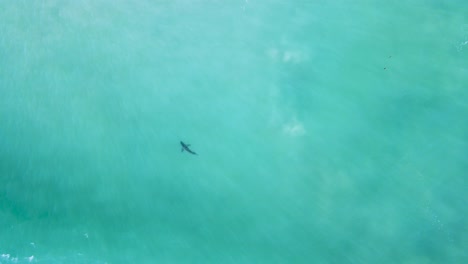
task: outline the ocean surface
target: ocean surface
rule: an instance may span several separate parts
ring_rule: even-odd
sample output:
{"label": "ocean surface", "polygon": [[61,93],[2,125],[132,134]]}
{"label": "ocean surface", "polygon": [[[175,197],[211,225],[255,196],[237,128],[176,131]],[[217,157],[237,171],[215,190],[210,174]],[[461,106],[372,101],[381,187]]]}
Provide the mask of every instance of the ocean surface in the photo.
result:
{"label": "ocean surface", "polygon": [[[403,264],[468,263],[468,1],[414,0],[401,1],[347,0],[158,0],[120,1],[0,0],[0,263],[228,263],[356,263]],[[188,144],[198,155],[181,152],[180,140]]]}

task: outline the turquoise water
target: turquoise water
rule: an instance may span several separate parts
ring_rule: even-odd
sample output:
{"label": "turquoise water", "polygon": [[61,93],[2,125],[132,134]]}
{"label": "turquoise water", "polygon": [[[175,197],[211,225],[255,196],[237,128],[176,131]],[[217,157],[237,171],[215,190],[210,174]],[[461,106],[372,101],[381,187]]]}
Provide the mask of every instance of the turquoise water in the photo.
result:
{"label": "turquoise water", "polygon": [[[377,1],[367,0],[345,1],[168,0],[152,1],[20,1],[0,1],[0,263],[468,263],[468,210],[467,205],[468,146],[468,3],[464,1]],[[180,140],[189,143],[198,156],[180,152]]]}

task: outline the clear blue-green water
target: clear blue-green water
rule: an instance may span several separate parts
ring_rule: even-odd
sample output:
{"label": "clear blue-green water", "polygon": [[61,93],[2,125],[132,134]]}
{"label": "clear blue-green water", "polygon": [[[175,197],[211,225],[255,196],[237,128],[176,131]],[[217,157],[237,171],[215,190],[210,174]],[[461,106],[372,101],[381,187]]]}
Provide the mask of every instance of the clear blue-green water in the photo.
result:
{"label": "clear blue-green water", "polygon": [[[0,0],[0,263],[393,263],[468,263],[468,182],[468,2],[425,0],[391,1],[358,0],[354,1],[206,0],[110,1]],[[190,143],[199,156],[180,151],[180,140]]]}

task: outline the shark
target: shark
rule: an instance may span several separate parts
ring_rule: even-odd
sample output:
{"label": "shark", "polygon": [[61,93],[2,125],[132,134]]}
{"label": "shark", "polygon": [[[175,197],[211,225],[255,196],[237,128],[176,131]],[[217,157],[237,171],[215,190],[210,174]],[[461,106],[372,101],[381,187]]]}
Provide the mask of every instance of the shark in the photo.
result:
{"label": "shark", "polygon": [[194,155],[196,155],[198,154],[189,149],[190,144],[185,144],[184,142],[180,141],[180,143],[182,147],[181,152],[183,152],[185,150],[190,153]]}

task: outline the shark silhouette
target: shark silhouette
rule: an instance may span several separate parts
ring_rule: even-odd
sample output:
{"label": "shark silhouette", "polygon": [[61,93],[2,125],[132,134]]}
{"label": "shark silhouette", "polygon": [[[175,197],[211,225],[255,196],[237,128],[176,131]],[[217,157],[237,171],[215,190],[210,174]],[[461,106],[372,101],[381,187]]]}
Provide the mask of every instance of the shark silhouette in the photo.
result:
{"label": "shark silhouette", "polygon": [[190,144],[186,144],[181,141],[180,142],[180,143],[182,147],[181,151],[183,152],[185,150],[190,153],[194,155],[198,155],[196,153],[189,149]]}

